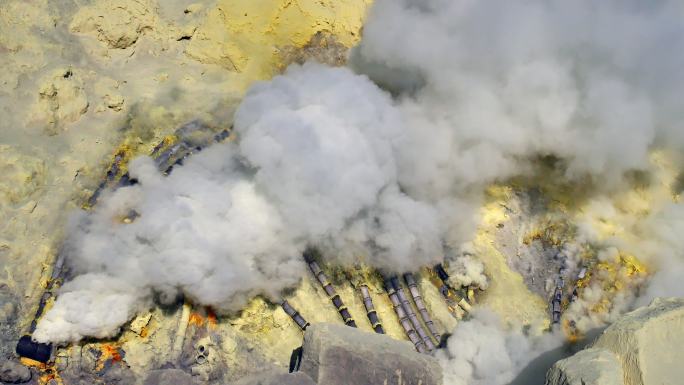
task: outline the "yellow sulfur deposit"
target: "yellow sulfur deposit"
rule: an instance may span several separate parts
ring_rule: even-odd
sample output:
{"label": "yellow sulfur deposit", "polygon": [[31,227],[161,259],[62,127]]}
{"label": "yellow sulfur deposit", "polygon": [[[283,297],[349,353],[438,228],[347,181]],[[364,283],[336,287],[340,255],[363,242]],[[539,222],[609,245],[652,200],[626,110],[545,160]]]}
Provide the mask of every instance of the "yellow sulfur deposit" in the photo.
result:
{"label": "yellow sulfur deposit", "polygon": [[282,50],[292,47],[300,48],[307,44],[319,33],[330,35],[343,46],[350,47],[360,39],[360,32],[366,12],[372,0],[324,0],[320,1],[274,0],[220,0],[208,13],[207,18],[198,27],[186,49],[186,54],[202,63],[215,64],[243,75],[246,80],[263,79],[270,78],[281,65],[280,59]]}
{"label": "yellow sulfur deposit", "polygon": [[[133,157],[150,153],[157,146],[161,152],[179,142],[174,130],[193,119],[199,119],[216,131],[229,128],[236,103],[250,85],[280,73],[288,64],[314,58],[335,65],[343,63],[347,49],[357,43],[371,0],[221,0],[193,3],[176,0],[93,0],[54,15],[47,1],[24,2],[9,0],[0,7],[0,52],[22,53],[2,61],[7,69],[0,79],[17,96],[10,123],[27,131],[2,137],[11,145],[0,145],[0,169],[6,177],[0,184],[0,213],[10,219],[4,227],[0,247],[8,252],[26,309],[34,305],[47,283],[33,270],[46,259],[51,260],[62,241],[66,214],[89,197],[110,170],[111,179],[121,178]],[[220,356],[234,378],[270,365],[286,366],[293,348],[300,346],[303,334],[277,303],[279,298],[254,297],[239,313],[218,315],[186,298],[180,303],[143,309],[112,341],[92,341],[59,351],[70,358],[70,367],[99,371],[119,362],[138,374],[178,360],[202,378],[210,378]],[[533,176],[489,186],[478,229],[472,240],[473,254],[484,263],[490,286],[484,293],[467,290],[467,299],[495,310],[506,322],[548,326],[548,301],[530,288],[509,261],[517,255],[505,242],[519,246],[537,243],[556,248],[575,237],[574,219],[603,207],[587,202],[592,183],[558,184],[549,161],[543,159]],[[385,332],[395,339],[407,339],[378,275],[363,266],[345,271],[333,266],[322,266],[361,330],[372,331],[358,288],[360,283],[366,284]],[[620,250],[618,259],[596,262],[577,286],[587,290],[594,282],[613,296],[646,274],[646,266],[626,250]],[[340,315],[316,280],[309,274],[284,297],[308,322],[341,322]],[[450,333],[465,313],[449,307],[430,278],[435,276],[426,268],[416,275],[419,290],[439,332]],[[510,225],[516,194],[533,185],[548,203],[537,217],[524,219],[505,241],[497,237],[497,230]],[[655,191],[640,187],[610,201],[619,210],[648,214]],[[595,216],[581,218],[597,229],[596,240],[627,235],[630,223],[618,218]],[[603,296],[592,303],[594,311],[608,311],[612,296]],[[30,135],[51,137],[24,143],[18,139]],[[83,358],[85,350],[97,353],[92,363]],[[587,249],[585,259],[596,261],[596,254]],[[59,381],[57,373],[49,372],[43,378]],[[77,57],[84,59],[68,67],[64,62]],[[125,223],[133,219],[125,211],[119,219]],[[44,36],[70,36],[62,42]],[[656,154],[653,162],[666,162]]]}
{"label": "yellow sulfur deposit", "polygon": [[[115,179],[126,173],[129,160],[148,153],[161,142],[161,151],[176,143],[175,129],[195,118],[218,130],[230,128],[233,111],[244,91],[255,81],[267,79],[282,71],[288,63],[313,58],[336,64],[357,41],[371,0],[219,0],[215,1],[145,0],[94,0],[68,7],[41,1],[6,0],[0,3],[0,54],[0,62],[6,70],[0,75],[8,116],[0,124],[0,169],[4,177],[0,184],[0,215],[7,220],[0,225],[0,256],[7,259],[6,276],[0,277],[0,286],[12,288],[24,309],[17,323],[25,333],[49,276],[51,263],[62,244],[68,215],[83,205],[111,170]],[[280,308],[256,298],[242,314],[219,318],[215,329],[184,323],[180,311],[154,309],[144,313],[124,328],[116,341],[98,342],[58,350],[58,354],[69,356],[68,368],[90,370],[98,366],[84,359],[88,349],[116,358],[109,345],[123,348],[125,364],[138,373],[160,366],[177,334],[221,334],[220,346],[228,355],[247,342],[253,346],[254,362],[286,363],[292,348],[301,342],[301,334]],[[309,317],[338,321],[339,317],[330,301],[305,280],[292,301],[315,310]],[[359,323],[365,327],[362,305],[351,286],[338,288]],[[244,358],[234,353],[235,375],[259,368],[239,367]],[[377,307],[390,316],[391,309],[378,299]],[[49,374],[44,381],[59,381],[57,375]],[[181,347],[184,352],[193,349],[192,342]],[[128,221],[127,213],[122,213],[121,221]]]}
{"label": "yellow sulfur deposit", "polygon": [[512,193],[511,186],[494,185],[489,187],[487,191],[488,199],[481,211],[482,220],[473,243],[479,258],[484,262],[487,275],[491,278],[489,286],[481,297],[480,303],[489,307],[500,315],[506,322],[541,325],[548,325],[547,303],[539,295],[532,293],[526,285],[521,275],[510,268],[505,255],[498,249],[494,233],[498,225],[507,221],[509,217],[506,208]]}

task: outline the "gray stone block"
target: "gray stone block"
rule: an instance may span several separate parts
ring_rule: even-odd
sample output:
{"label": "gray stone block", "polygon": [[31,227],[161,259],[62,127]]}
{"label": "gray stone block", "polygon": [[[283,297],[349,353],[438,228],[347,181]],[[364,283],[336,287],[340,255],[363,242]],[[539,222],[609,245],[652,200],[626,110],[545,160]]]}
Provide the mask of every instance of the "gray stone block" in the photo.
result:
{"label": "gray stone block", "polygon": [[684,298],[656,298],[651,304],[626,314],[605,330],[592,346],[611,351],[621,360],[626,385],[674,385],[684,383],[684,332]]}
{"label": "gray stone block", "polygon": [[684,298],[657,298],[648,306],[639,308],[622,316],[602,333],[589,349],[580,352],[569,358],[557,362],[547,373],[546,385],[623,385],[673,385],[683,383],[684,373],[684,332]]}
{"label": "gray stone block", "polygon": [[15,384],[28,382],[31,378],[31,371],[25,366],[17,362],[10,360],[2,360],[0,363],[0,382],[10,384]]}
{"label": "gray stone block", "polygon": [[612,352],[606,350],[594,348],[589,348],[578,353],[568,358],[556,362],[548,372],[546,378],[546,385],[623,385],[623,373],[620,361]]}
{"label": "gray stone block", "polygon": [[443,380],[441,368],[437,360],[431,356],[418,353],[409,342],[395,340],[385,335],[365,332],[358,329],[336,324],[315,324],[307,328],[304,338],[303,355],[301,371],[309,375],[319,385],[429,385],[441,385]]}
{"label": "gray stone block", "polygon": [[237,381],[232,385],[316,385],[314,381],[309,376],[302,372],[292,373],[288,373],[283,370],[271,370],[265,372],[245,377]]}
{"label": "gray stone block", "polygon": [[191,375],[184,371],[179,369],[160,369],[150,371],[143,383],[143,385],[199,385],[199,381],[195,380]]}

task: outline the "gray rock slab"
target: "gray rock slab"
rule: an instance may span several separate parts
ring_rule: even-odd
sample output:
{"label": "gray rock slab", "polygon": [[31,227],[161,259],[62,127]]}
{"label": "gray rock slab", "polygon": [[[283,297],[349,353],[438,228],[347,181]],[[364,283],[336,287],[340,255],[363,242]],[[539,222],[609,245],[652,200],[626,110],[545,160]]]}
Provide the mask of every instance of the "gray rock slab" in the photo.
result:
{"label": "gray rock slab", "polygon": [[270,370],[263,373],[256,374],[242,378],[232,385],[317,385],[309,376],[302,372],[288,373],[283,370]]}
{"label": "gray rock slab", "polygon": [[684,298],[656,298],[652,303],[624,315],[603,331],[590,348],[582,351],[569,358],[557,362],[547,373],[547,385],[589,385],[593,384],[610,385],[678,385],[684,383],[684,318]]}
{"label": "gray rock slab", "polygon": [[605,330],[592,346],[605,349],[613,352],[621,361],[626,385],[675,385],[684,384],[684,298],[656,298],[652,303],[624,315]]}
{"label": "gray rock slab", "polygon": [[0,363],[0,382],[10,384],[15,384],[28,382],[31,378],[31,371],[25,366],[15,361],[9,360],[2,360]]}
{"label": "gray rock slab", "polygon": [[442,371],[438,362],[434,357],[416,352],[410,342],[395,340],[385,335],[370,333],[342,325],[321,323],[312,325],[305,331],[302,364],[300,370],[310,376],[318,385],[440,385],[443,381]]}
{"label": "gray rock slab", "polygon": [[142,385],[198,385],[201,383],[191,376],[191,375],[184,371],[179,369],[160,369],[150,371],[144,381]]}
{"label": "gray rock slab", "polygon": [[621,363],[616,355],[609,351],[603,349],[593,348],[589,348],[578,353],[568,358],[556,362],[546,375],[546,385],[623,385],[623,373]]}

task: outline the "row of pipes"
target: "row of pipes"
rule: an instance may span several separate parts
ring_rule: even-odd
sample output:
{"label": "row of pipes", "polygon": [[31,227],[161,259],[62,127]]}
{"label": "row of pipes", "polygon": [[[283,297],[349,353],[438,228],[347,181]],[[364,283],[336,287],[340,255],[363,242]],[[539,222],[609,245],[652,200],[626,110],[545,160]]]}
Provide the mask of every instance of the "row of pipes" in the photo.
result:
{"label": "row of pipes", "polygon": [[[410,296],[408,296],[400,278],[396,276],[385,277],[384,286],[391,303],[401,325],[407,337],[413,344],[417,351],[428,354],[440,345],[442,337],[430,315],[421,294],[413,273],[405,273],[402,277]],[[305,251],[303,256],[311,271],[335,307],[347,326],[358,327],[351,314],[321,268],[316,260],[316,252],[310,249]],[[369,286],[365,283],[357,284],[369,321],[375,333],[384,334],[384,329],[372,300]],[[283,300],[280,305],[287,315],[291,317],[300,329],[305,330],[310,324],[287,300]],[[448,302],[453,300],[454,291],[447,283],[448,275],[441,265],[437,265],[434,269],[443,284],[439,291]],[[461,299],[452,306],[459,306],[466,311],[470,311],[470,306],[465,299]],[[414,312],[414,305],[418,312]]]}
{"label": "row of pipes", "polygon": [[430,331],[430,335],[426,332],[414,311],[406,294],[399,280],[396,276],[385,279],[385,287],[401,325],[410,341],[413,343],[417,351],[421,352],[431,352],[436,348],[435,341],[439,344],[441,336],[437,332],[421,297],[412,274],[406,273],[404,278],[412,295],[415,304],[423,321]]}
{"label": "row of pipes", "polygon": [[[418,319],[398,277],[394,276],[385,279],[385,288],[401,325],[409,339],[419,352],[431,352],[440,342],[441,336],[437,331],[425,305],[414,277],[410,272],[402,275],[422,322]],[[198,142],[187,141],[183,139],[196,131],[202,131],[208,129],[197,120],[182,126],[174,135],[181,139],[173,143],[162,141],[153,150],[150,155],[154,158],[158,169],[165,175],[170,174],[175,166],[182,164],[187,157],[199,151],[212,142],[222,142],[230,136],[230,130],[224,130],[204,138]],[[314,249],[309,249],[304,254],[304,258],[312,272],[336,308],[345,324],[352,327],[357,327],[356,323],[348,309],[316,261]],[[93,207],[104,189],[130,185],[137,183],[125,172],[117,179],[125,161],[125,154],[121,152],[116,154],[103,182],[98,186],[85,206]],[[51,345],[34,343],[29,336],[23,336],[17,346],[17,351],[20,356],[28,356],[42,362],[46,362],[50,358],[52,351]],[[369,321],[375,333],[384,334],[385,331],[373,303],[368,285],[362,282],[358,287]],[[287,301],[283,300],[280,305],[287,315],[291,317],[300,329],[304,330],[310,325],[299,312],[290,305]],[[57,282],[62,269],[63,258],[61,252],[53,269],[53,276],[50,282]],[[30,334],[35,329],[35,325],[43,310],[47,298],[41,298],[38,311],[30,329]],[[187,324],[190,307],[186,304],[183,309],[181,324]],[[440,265],[436,265],[436,271],[446,286],[446,273]],[[181,351],[183,338],[178,336],[174,351]],[[449,297],[445,294],[449,287],[443,286],[440,291],[448,302]],[[462,300],[459,305],[468,311],[470,306]],[[50,286],[43,297],[49,297],[53,293]],[[185,335],[185,326],[178,330],[179,335]],[[36,353],[44,346],[45,353]],[[424,323],[428,332],[423,327]]]}
{"label": "row of pipes", "polygon": [[[171,143],[166,140],[161,141],[149,155],[155,159],[155,163],[159,171],[166,175],[170,174],[175,166],[182,165],[185,159],[194,153],[199,152],[211,144],[225,141],[230,135],[231,131],[227,129],[215,132],[198,120],[195,120],[185,124],[176,130],[174,136],[177,140]],[[21,337],[17,343],[15,350],[19,356],[43,363],[47,362],[52,358],[54,351],[51,343],[40,343],[33,341],[32,335],[47,304],[54,296],[62,282],[65,257],[65,253],[60,250],[53,265],[51,275],[39,302],[38,307],[27,334]],[[129,173],[124,171],[127,158],[125,151],[119,150],[115,154],[103,180],[84,204],[84,209],[90,209],[96,204],[101,194],[107,189],[113,189],[137,184],[136,180],[130,177]],[[128,223],[136,218],[139,214],[132,210],[123,220]],[[203,132],[202,140],[189,140],[190,136]]]}

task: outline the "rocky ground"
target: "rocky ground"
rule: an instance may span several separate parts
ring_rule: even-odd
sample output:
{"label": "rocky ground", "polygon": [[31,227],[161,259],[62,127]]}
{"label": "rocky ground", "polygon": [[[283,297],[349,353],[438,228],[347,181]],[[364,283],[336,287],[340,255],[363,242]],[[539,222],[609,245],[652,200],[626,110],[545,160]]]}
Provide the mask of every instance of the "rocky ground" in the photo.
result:
{"label": "rocky ground", "polygon": [[681,363],[684,358],[683,337],[681,332],[684,321],[684,299],[678,298],[657,299],[648,306],[636,310],[624,316],[605,330],[589,348],[556,363],[547,374],[546,385],[628,385],[679,384],[684,372]]}
{"label": "rocky ground", "polygon": [[[363,333],[372,331],[354,281],[355,271],[341,271],[334,266],[322,266],[358,323],[360,331],[337,327],[342,321],[323,290],[310,275],[287,295],[288,301],[313,325],[305,334],[302,370],[297,374],[285,374],[292,350],[302,344],[302,333],[280,307],[262,298],[255,298],[238,314],[217,316],[209,309],[181,301],[152,309],[137,316],[116,339],[101,341],[90,340],[58,349],[54,366],[21,366],[13,352],[18,337],[27,330],[64,237],[64,229],[70,214],[84,205],[103,178],[117,152],[129,158],[147,153],[165,137],[189,121],[198,120],[215,131],[230,128],[234,108],[249,85],[279,73],[287,64],[311,58],[334,65],[344,64],[348,49],[358,41],[369,0],[262,0],[124,0],[10,1],[0,3],[0,112],[0,267],[0,380],[8,383],[61,384],[167,384],[218,383],[263,384],[334,384],[346,375],[358,376],[356,383],[438,384],[442,381],[439,369],[430,357],[413,352],[379,280],[371,281],[371,293],[388,337]],[[486,290],[472,289],[470,300],[496,311],[506,323],[525,325],[537,333],[549,327],[549,302],[560,268],[566,266],[567,257],[556,258],[577,241],[568,222],[574,218],[569,196],[582,196],[575,191],[529,188],[540,181],[516,181],[504,186],[492,186],[483,205],[478,232],[466,253],[481,261],[487,280]],[[440,333],[451,332],[465,313],[452,314],[426,269],[417,277],[420,291]],[[621,368],[599,343],[591,350],[581,353],[582,361],[611,361],[602,378],[614,375]],[[580,258],[564,272],[569,285],[574,283]],[[575,364],[571,361],[555,370],[570,373]]]}

